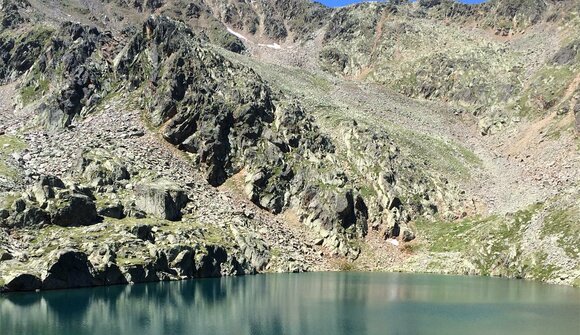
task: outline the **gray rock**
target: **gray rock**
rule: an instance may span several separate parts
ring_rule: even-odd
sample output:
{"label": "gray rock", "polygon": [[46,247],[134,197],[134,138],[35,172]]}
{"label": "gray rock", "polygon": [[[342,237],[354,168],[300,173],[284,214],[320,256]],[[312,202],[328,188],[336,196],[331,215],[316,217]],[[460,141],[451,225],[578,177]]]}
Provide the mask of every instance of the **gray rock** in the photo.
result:
{"label": "gray rock", "polygon": [[58,203],[55,211],[52,215],[52,223],[56,225],[65,227],[76,226],[87,226],[98,222],[98,217],[95,203],[86,195],[78,194],[72,194],[66,196],[63,200]]}
{"label": "gray rock", "polygon": [[199,266],[197,267],[195,276],[199,278],[221,277],[222,264],[227,261],[227,253],[225,249],[219,246],[207,246],[207,254],[199,256],[199,262],[195,265]]}
{"label": "gray rock", "polygon": [[105,285],[113,285],[126,284],[127,280],[121,270],[116,264],[112,263],[107,263],[102,269],[98,270],[95,276],[96,280],[98,280],[100,284]]}
{"label": "gray rock", "polygon": [[415,239],[415,234],[407,227],[403,227],[402,234],[402,240],[405,242],[409,242]]}
{"label": "gray rock", "polygon": [[146,225],[142,224],[144,225],[138,225],[134,226],[131,230],[131,233],[135,235],[138,238],[144,241],[156,242],[152,232],[152,228],[150,225]]}
{"label": "gray rock", "polygon": [[180,252],[171,263],[172,268],[174,268],[179,276],[189,278],[194,275],[195,268],[195,264],[194,259],[195,255],[192,250],[187,249]]}
{"label": "gray rock", "polygon": [[13,255],[8,252],[4,250],[0,249],[0,262],[3,261],[5,261],[13,259]]}
{"label": "gray rock", "polygon": [[136,196],[136,207],[148,214],[158,218],[174,221],[180,220],[182,215],[181,211],[188,202],[188,198],[184,191],[178,188],[175,184],[164,181],[158,181],[156,182],[137,185],[135,190]]}
{"label": "gray rock", "polygon": [[139,264],[135,265],[132,265],[123,270],[125,278],[128,283],[141,283],[159,281],[159,278],[156,273],[154,269],[149,265],[144,265]]}
{"label": "gray rock", "polygon": [[98,215],[118,219],[122,219],[126,216],[124,210],[124,206],[120,203],[116,203],[114,204],[109,204],[102,207],[97,210]]}
{"label": "gray rock", "polygon": [[32,207],[25,209],[21,212],[17,212],[7,219],[9,227],[10,226],[21,228],[28,227],[37,227],[50,224],[51,222],[50,213],[40,208],[36,207]]}
{"label": "gray rock", "polygon": [[29,274],[20,274],[15,277],[7,282],[6,287],[6,291],[31,291],[36,290],[41,288],[42,283],[39,277]]}

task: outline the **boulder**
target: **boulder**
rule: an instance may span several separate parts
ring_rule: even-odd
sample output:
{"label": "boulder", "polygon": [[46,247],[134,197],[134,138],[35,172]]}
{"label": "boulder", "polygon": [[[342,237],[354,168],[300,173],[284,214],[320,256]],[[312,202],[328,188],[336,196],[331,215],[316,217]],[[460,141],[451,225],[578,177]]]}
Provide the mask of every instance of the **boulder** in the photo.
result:
{"label": "boulder", "polygon": [[352,191],[347,191],[347,192],[340,194],[335,195],[335,211],[340,221],[342,227],[347,228],[354,224],[356,220],[354,213],[354,203],[353,198]]}
{"label": "boulder", "polygon": [[73,250],[64,250],[54,254],[51,261],[48,264],[48,269],[42,280],[42,289],[55,289],[74,288],[95,286],[96,282],[93,276],[93,266],[88,260],[87,255],[81,252]]}
{"label": "boulder", "polygon": [[141,224],[135,226],[131,229],[131,233],[135,235],[138,238],[144,241],[156,242],[152,232],[152,227],[149,225]]}
{"label": "boulder", "polygon": [[92,186],[96,187],[98,186],[113,185],[117,182],[130,179],[130,174],[124,164],[120,160],[111,158],[109,159],[106,158],[106,153],[99,151],[93,153],[97,158],[91,157],[87,154],[84,155],[81,160],[79,165],[79,169],[83,176]]}
{"label": "boulder", "polygon": [[137,185],[135,189],[136,197],[135,203],[137,208],[152,216],[163,219],[174,221],[180,220],[182,216],[181,209],[183,209],[189,200],[185,192],[172,183],[163,181],[159,181],[154,183],[146,183]]}
{"label": "boulder", "polygon": [[182,277],[191,278],[194,274],[195,268],[195,264],[194,259],[195,255],[192,250],[187,249],[180,252],[171,263],[171,267],[176,270],[178,275]]}
{"label": "boulder", "polygon": [[101,269],[97,270],[95,277],[102,285],[113,285],[126,284],[127,280],[123,274],[121,270],[116,264],[112,263],[108,263]]}
{"label": "boulder", "polygon": [[101,207],[97,210],[98,215],[105,217],[108,217],[118,219],[122,219],[126,216],[124,211],[124,207],[121,203],[117,202],[112,204],[107,204]]}
{"label": "boulder", "polygon": [[219,246],[207,246],[207,253],[199,258],[198,267],[197,267],[195,276],[199,278],[206,278],[219,277],[221,276],[222,264],[227,261],[227,253],[225,249]]}
{"label": "boulder", "polygon": [[0,248],[0,262],[9,260],[13,259],[13,255],[6,251]]}
{"label": "boulder", "polygon": [[51,220],[50,215],[47,211],[37,207],[31,207],[23,210],[24,211],[14,213],[11,217],[8,218],[8,224],[11,226],[20,228],[29,227],[37,227],[50,224]]}
{"label": "boulder", "polygon": [[402,229],[402,240],[405,242],[409,242],[415,239],[415,235],[411,229],[405,226]]}
{"label": "boulder", "polygon": [[136,264],[137,265],[132,265],[124,269],[125,279],[128,283],[139,283],[152,282],[159,281],[159,277],[157,275],[155,270],[152,266],[148,265]]}
{"label": "boulder", "polygon": [[7,281],[7,283],[5,286],[7,291],[31,291],[35,290],[40,289],[42,284],[41,279],[31,274],[20,274]]}
{"label": "boulder", "polygon": [[57,203],[56,208],[52,216],[52,224],[65,227],[76,226],[87,226],[98,222],[98,217],[95,203],[86,195],[73,193],[69,195],[65,195],[64,198]]}

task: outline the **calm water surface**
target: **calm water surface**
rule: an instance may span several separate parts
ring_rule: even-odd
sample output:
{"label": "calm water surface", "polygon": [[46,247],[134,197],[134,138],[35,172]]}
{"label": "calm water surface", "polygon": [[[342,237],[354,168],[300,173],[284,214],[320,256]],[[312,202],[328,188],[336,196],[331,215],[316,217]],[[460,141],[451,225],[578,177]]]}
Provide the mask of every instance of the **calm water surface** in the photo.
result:
{"label": "calm water surface", "polygon": [[103,334],[143,335],[218,334],[311,335],[374,334],[414,334],[475,335],[479,334],[580,335],[580,289],[520,281],[472,277],[455,277],[411,274],[351,273],[310,273],[253,276],[234,278],[215,279],[36,293],[12,294],[0,296],[0,335],[31,335],[54,334],[62,335]]}

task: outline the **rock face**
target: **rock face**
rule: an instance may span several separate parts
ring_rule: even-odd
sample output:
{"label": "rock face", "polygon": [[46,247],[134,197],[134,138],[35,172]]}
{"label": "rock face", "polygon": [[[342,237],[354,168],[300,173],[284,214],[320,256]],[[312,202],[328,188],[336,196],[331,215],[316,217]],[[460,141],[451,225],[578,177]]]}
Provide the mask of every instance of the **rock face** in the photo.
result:
{"label": "rock face", "polygon": [[[218,186],[243,169],[249,170],[246,187],[249,198],[258,205],[275,213],[280,213],[294,203],[305,212],[315,204],[328,207],[320,210],[326,214],[316,216],[315,225],[324,225],[339,241],[347,237],[342,230],[351,229],[350,234],[363,236],[365,231],[364,199],[358,198],[359,208],[350,207],[351,213],[341,214],[332,209],[332,193],[321,192],[317,184],[334,182],[341,188],[353,187],[333,176],[321,176],[317,174],[318,167],[301,164],[310,156],[323,160],[334,152],[334,147],[329,138],[323,135],[299,104],[284,97],[273,94],[265,82],[250,69],[226,60],[221,56],[204,48],[191,30],[182,24],[163,17],[150,17],[144,25],[142,33],[137,34],[115,60],[115,71],[133,86],[140,87],[153,99],[144,99],[151,122],[156,125],[165,124],[162,129],[164,138],[182,150],[190,153],[205,171],[207,180],[211,185]],[[177,219],[177,208],[182,202],[168,192],[146,186],[138,190],[137,208],[157,217]],[[156,51],[157,58],[152,62],[144,55]],[[152,69],[149,76],[142,69]],[[133,59],[139,59],[144,63],[136,64]]]}
{"label": "rock face", "polygon": [[42,289],[53,289],[74,288],[95,286],[94,280],[92,272],[92,266],[88,260],[86,255],[77,251],[71,250],[64,250],[56,253],[52,262],[49,263],[47,273],[43,275],[42,282]]}
{"label": "rock face", "polygon": [[165,182],[158,182],[156,183],[140,184],[136,186],[136,204],[137,208],[152,216],[173,221],[179,220],[182,216],[181,211],[188,201],[187,196],[183,190],[178,189],[176,185]]}

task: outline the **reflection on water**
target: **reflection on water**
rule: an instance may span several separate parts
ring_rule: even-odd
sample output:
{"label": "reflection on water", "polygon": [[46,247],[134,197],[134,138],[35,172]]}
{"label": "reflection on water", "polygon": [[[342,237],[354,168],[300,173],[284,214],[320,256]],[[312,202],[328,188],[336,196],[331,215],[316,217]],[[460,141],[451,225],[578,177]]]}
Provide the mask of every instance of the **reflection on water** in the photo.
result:
{"label": "reflection on water", "polygon": [[347,334],[540,334],[580,334],[580,290],[534,283],[486,278],[396,274],[346,273],[312,273],[304,274],[264,275],[247,277],[215,279],[36,293],[10,294],[0,297],[0,334],[57,334],[61,335],[106,334],[144,335],[149,334],[248,334],[263,335],[296,334],[336,335]]}

